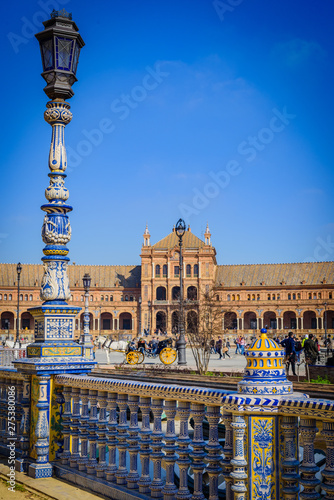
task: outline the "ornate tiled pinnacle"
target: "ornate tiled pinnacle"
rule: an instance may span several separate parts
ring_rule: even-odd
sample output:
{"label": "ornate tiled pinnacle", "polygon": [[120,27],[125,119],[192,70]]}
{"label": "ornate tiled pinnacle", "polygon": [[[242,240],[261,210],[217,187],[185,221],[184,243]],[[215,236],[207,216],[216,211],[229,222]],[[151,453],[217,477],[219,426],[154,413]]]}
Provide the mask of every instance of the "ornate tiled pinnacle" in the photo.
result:
{"label": "ornate tiled pinnacle", "polygon": [[287,380],[284,365],[284,352],[274,340],[268,338],[266,334],[266,329],[262,329],[260,338],[254,341],[250,348],[246,352],[247,363],[244,374],[244,378],[238,385],[238,392],[243,394],[256,395],[274,395],[291,394],[293,391],[292,383]]}
{"label": "ornate tiled pinnacle", "polygon": [[73,208],[66,204],[69,194],[65,184],[67,161],[64,137],[65,126],[71,121],[72,117],[69,104],[61,99],[56,99],[47,103],[47,109],[44,114],[44,118],[52,127],[52,137],[49,156],[50,184],[44,193],[48,202],[40,208],[46,212],[42,228],[42,239],[46,245],[43,250],[44,274],[41,286],[40,298],[50,305],[55,301],[59,304],[64,304],[71,298],[67,273],[68,259],[67,255],[69,251],[66,246],[71,237],[71,228],[68,214]]}

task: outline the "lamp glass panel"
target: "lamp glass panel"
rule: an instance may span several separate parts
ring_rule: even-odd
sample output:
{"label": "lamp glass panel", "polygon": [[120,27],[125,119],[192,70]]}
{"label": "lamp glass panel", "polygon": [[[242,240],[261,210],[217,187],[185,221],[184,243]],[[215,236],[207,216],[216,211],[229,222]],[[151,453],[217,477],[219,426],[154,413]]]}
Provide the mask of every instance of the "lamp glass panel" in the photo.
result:
{"label": "lamp glass panel", "polygon": [[75,75],[76,74],[79,58],[80,50],[80,48],[77,42],[75,45],[73,60],[73,67],[72,71]]}
{"label": "lamp glass panel", "polygon": [[73,50],[74,40],[61,37],[57,37],[55,41],[57,42],[55,46],[56,50],[56,66],[58,70],[71,71],[72,60],[73,54]]}
{"label": "lamp glass panel", "polygon": [[54,69],[54,65],[53,46],[52,39],[50,39],[45,41],[41,44],[43,59],[43,70],[46,71],[53,69]]}

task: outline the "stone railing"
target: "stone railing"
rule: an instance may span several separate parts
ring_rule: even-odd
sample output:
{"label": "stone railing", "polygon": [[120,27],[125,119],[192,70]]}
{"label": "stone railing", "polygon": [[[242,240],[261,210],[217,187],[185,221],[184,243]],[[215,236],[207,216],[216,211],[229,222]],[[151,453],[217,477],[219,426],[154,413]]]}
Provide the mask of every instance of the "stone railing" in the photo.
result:
{"label": "stone railing", "polygon": [[14,360],[24,358],[26,357],[26,348],[0,348],[0,367],[11,366]]}
{"label": "stone railing", "polygon": [[[334,499],[334,401],[311,399],[299,394],[265,398],[202,388],[116,380],[85,375],[66,374],[53,376],[53,391],[50,408],[50,428],[42,425],[43,400],[44,386],[46,388],[51,375],[40,376],[40,393],[35,394],[35,375],[23,375],[8,369],[0,371],[1,404],[0,409],[0,452],[8,454],[8,443],[15,442],[17,470],[25,470],[35,462],[42,466],[52,466],[55,473],[65,479],[84,485],[107,498],[123,498],[204,499],[217,500],[226,494],[227,500],[259,499],[263,500],[330,499]],[[16,409],[15,430],[8,418],[8,396],[16,393]],[[322,449],[326,456],[321,474],[315,459],[315,448]],[[301,463],[299,452],[300,445],[303,449]]]}

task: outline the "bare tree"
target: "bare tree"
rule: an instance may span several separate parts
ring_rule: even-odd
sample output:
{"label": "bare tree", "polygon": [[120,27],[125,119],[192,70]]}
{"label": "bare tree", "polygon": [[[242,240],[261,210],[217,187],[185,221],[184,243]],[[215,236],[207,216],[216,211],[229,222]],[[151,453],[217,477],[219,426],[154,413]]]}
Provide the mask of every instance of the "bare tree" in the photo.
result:
{"label": "bare tree", "polygon": [[215,342],[215,337],[222,334],[222,322],[223,312],[220,304],[216,297],[215,289],[213,288],[201,293],[199,301],[191,305],[191,301],[187,301],[184,308],[186,317],[186,331],[188,342],[191,348],[196,363],[197,369],[199,374],[206,374],[210,358],[212,344]]}

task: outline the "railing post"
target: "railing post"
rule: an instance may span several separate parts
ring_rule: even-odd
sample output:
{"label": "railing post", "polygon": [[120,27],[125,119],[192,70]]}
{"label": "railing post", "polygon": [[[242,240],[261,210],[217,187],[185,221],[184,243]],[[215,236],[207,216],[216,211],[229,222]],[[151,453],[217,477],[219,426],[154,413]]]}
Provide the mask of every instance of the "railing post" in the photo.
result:
{"label": "railing post", "polygon": [[87,466],[88,460],[88,436],[89,438],[88,430],[89,426],[88,422],[89,418],[89,410],[88,406],[89,396],[89,389],[80,389],[80,395],[82,404],[80,424],[80,429],[79,427],[81,446],[80,455],[81,455],[77,462],[78,462],[78,471],[85,471]]}
{"label": "railing post", "polygon": [[20,424],[20,439],[21,457],[16,460],[15,467],[17,471],[22,472],[27,472],[28,467],[29,445],[30,418],[30,376],[24,374],[23,385],[23,391],[21,403],[22,412],[22,416]]}
{"label": "railing post", "polygon": [[323,500],[330,500],[334,499],[334,423],[325,421],[323,424],[322,436],[324,437],[326,444],[326,465],[322,473],[324,479],[322,485],[322,489],[327,493]]}
{"label": "railing post", "polygon": [[207,459],[208,463],[207,470],[209,477],[210,500],[218,500],[218,477],[222,470],[220,463],[222,459],[221,453],[222,447],[219,443],[218,436],[218,425],[221,415],[220,411],[220,407],[214,406],[208,406],[206,415],[209,423],[209,442],[206,448],[208,452]]}
{"label": "railing post", "polygon": [[205,415],[205,407],[203,404],[191,403],[191,412],[194,422],[194,434],[192,442],[192,446],[193,450],[189,457],[193,459],[192,467],[194,474],[194,490],[192,498],[194,500],[204,500],[205,498],[202,490],[203,488],[203,475],[206,465],[203,460],[206,456],[205,447],[205,442],[203,439],[203,422]]}
{"label": "railing post", "polygon": [[72,412],[71,414],[71,388],[66,386],[65,386],[63,390],[64,402],[63,425],[64,446],[64,450],[61,456],[61,463],[64,465],[68,464],[71,454],[70,450],[71,448],[71,433],[70,429]]}
{"label": "railing post", "polygon": [[300,432],[303,445],[303,459],[299,469],[301,473],[300,483],[303,485],[304,489],[300,494],[300,498],[303,500],[319,500],[320,495],[315,488],[320,484],[320,480],[315,477],[320,468],[316,465],[314,457],[314,442],[317,431],[318,432],[315,419],[300,419]]}
{"label": "railing post", "polygon": [[232,423],[232,414],[223,410],[223,420],[225,427],[225,444],[223,449],[224,457],[222,462],[223,470],[223,475],[225,480],[226,486],[226,500],[233,500],[233,492],[231,488],[233,483],[233,478],[231,477],[231,473],[233,469],[231,462],[233,455],[233,430],[231,425]]}
{"label": "railing post", "polygon": [[165,442],[165,446],[163,449],[165,453],[166,475],[166,481],[165,485],[163,489],[163,496],[164,500],[175,500],[175,496],[177,492],[177,489],[174,483],[174,468],[177,457],[175,453],[177,449],[177,445],[175,443],[176,439],[175,426],[175,417],[177,412],[176,407],[176,401],[172,400],[165,400],[165,413],[167,417],[167,429],[164,440]]}
{"label": "railing post", "polygon": [[96,435],[97,427],[97,420],[98,422],[97,413],[97,390],[89,390],[90,408],[90,416],[88,421],[89,429],[88,427],[89,437],[89,459],[87,463],[86,470],[87,474],[95,474],[95,471],[97,463],[96,454],[97,456],[97,433]]}
{"label": "railing post", "polygon": [[152,432],[150,426],[150,410],[151,398],[141,396],[140,399],[139,405],[142,415],[142,426],[140,432],[141,439],[140,444],[141,469],[142,471],[140,479],[138,483],[140,493],[150,493],[150,488],[151,480],[149,472],[149,468],[150,454],[152,453],[152,449],[150,447],[151,442],[152,442],[150,437]]}
{"label": "railing post", "polygon": [[282,491],[284,500],[298,500],[299,496],[299,476],[298,472],[299,462],[298,458],[299,453],[298,432],[298,419],[295,417],[283,416],[281,423],[280,430],[283,442],[282,444],[283,450],[282,464],[283,470],[281,477],[283,481],[283,491]]}
{"label": "railing post", "polygon": [[127,421],[127,400],[128,398],[127,394],[118,394],[117,401],[119,409],[119,423],[117,427],[118,433],[118,443],[119,461],[119,465],[116,474],[116,480],[117,484],[122,485],[126,484],[126,480],[128,473],[126,465],[126,451],[128,447],[127,440],[129,436],[127,432],[129,427]]}
{"label": "railing post", "polygon": [[179,467],[180,477],[180,483],[178,492],[176,496],[177,500],[184,500],[191,499],[192,496],[189,491],[188,486],[188,470],[191,463],[189,456],[190,449],[188,445],[191,443],[188,432],[188,422],[190,414],[190,402],[179,401],[178,406],[178,413],[180,420],[180,432],[179,437],[177,441],[178,445],[178,450],[179,457],[177,463]]}
{"label": "railing post", "polygon": [[39,392],[38,402],[36,406],[38,410],[38,417],[35,432],[38,441],[35,443],[35,447],[37,455],[37,462],[29,465],[29,474],[31,477],[38,478],[48,477],[52,476],[52,465],[48,462],[49,456],[49,418],[50,396],[50,376],[38,376]]}
{"label": "railing post", "polygon": [[230,474],[234,481],[234,483],[231,488],[234,493],[234,500],[246,500],[247,487],[246,485],[247,475],[246,470],[247,462],[245,456],[244,438],[246,426],[244,417],[240,415],[233,415],[233,421],[230,426],[233,428],[234,436],[233,458],[230,463],[233,467],[233,472]]}
{"label": "railing post", "polygon": [[127,487],[130,489],[137,489],[140,477],[138,473],[138,453],[140,449],[139,444],[139,433],[138,419],[139,397],[137,396],[130,395],[128,401],[128,405],[130,409],[130,417],[129,436],[128,440],[130,461],[130,469],[129,473],[127,477]]}
{"label": "railing post", "polygon": [[72,418],[70,430],[71,430],[72,442],[72,451],[71,455],[69,459],[69,463],[70,467],[74,469],[78,467],[78,460],[80,459],[79,446],[79,437],[80,433],[79,429],[80,421],[80,388],[72,388],[71,394],[72,398]]}
{"label": "railing post", "polygon": [[107,393],[103,391],[98,391],[98,397],[97,399],[100,407],[98,425],[98,448],[99,462],[96,467],[96,473],[97,477],[102,478],[105,476],[105,471],[107,466],[106,459],[106,444],[107,440],[106,436],[107,426],[106,428],[107,420],[106,415],[107,397]]}
{"label": "railing post", "polygon": [[151,498],[160,498],[163,496],[162,489],[164,484],[161,478],[161,462],[164,455],[162,452],[162,439],[164,435],[162,431],[161,421],[161,417],[163,410],[163,399],[152,399],[151,407],[153,414],[154,418],[154,422],[153,431],[151,436],[152,440],[152,448],[153,452],[151,455],[151,459],[153,462],[153,480],[150,487],[151,491]]}
{"label": "railing post", "polygon": [[118,442],[116,438],[117,434],[117,393],[108,393],[107,408],[109,412],[108,431],[108,439],[107,443],[108,447],[109,461],[106,471],[106,477],[107,481],[114,482],[116,479],[115,475],[117,470],[116,459],[116,446]]}

